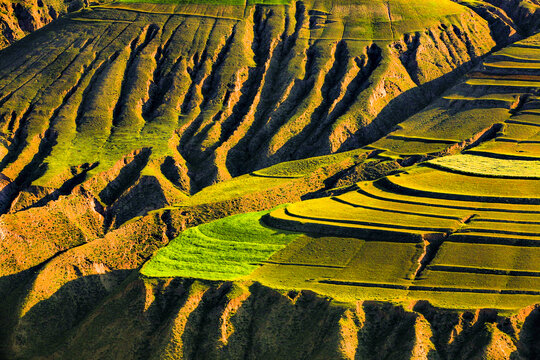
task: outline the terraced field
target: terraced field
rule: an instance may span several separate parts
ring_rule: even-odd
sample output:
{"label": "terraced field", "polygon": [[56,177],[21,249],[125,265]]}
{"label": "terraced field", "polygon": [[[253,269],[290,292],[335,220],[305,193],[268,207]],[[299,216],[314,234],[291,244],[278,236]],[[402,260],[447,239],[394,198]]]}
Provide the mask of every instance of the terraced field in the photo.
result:
{"label": "terraced field", "polygon": [[[3,139],[0,153],[4,155],[0,170],[21,189],[29,185],[58,188],[73,177],[72,171],[93,176],[109,169],[125,156],[140,148],[153,148],[145,174],[153,175],[166,157],[173,157],[182,169],[184,191],[194,193],[209,185],[280,162],[351,149],[351,137],[369,139],[380,135],[376,130],[360,135],[391,99],[410,89],[435,79],[442,72],[429,68],[430,62],[417,61],[422,74],[419,78],[401,55],[410,40],[405,34],[433,27],[433,37],[419,38],[418,42],[446,42],[460,57],[445,61],[443,73],[451,72],[490,50],[494,44],[492,39],[472,34],[489,32],[484,21],[471,11],[448,0],[411,2],[398,0],[373,2],[356,0],[344,3],[317,1],[266,7],[257,2],[222,4],[191,2],[164,4],[139,4],[119,3],[91,8],[66,17],[3,52],[0,62],[0,119]],[[461,33],[472,32],[469,37],[458,37],[450,24],[455,24]],[[399,84],[385,86],[381,81],[390,78],[398,79]],[[381,118],[376,121],[397,122],[398,118]],[[387,88],[384,94],[378,95],[382,86]],[[30,44],[40,44],[28,51]],[[394,43],[399,49],[387,46]]]}
{"label": "terraced field", "polygon": [[495,141],[485,141],[464,153],[516,159],[533,160],[538,157],[537,147],[538,129],[537,107],[538,69],[540,63],[539,40],[534,36],[509,46],[486,59],[481,67],[468,74],[468,79],[447,92],[443,97],[428,108],[399,125],[399,129],[388,136],[374,143],[370,147],[400,154],[436,154],[454,146],[469,145],[481,137],[491,137]]}
{"label": "terraced field", "polygon": [[[478,298],[478,306],[508,306],[511,302],[509,294],[520,294],[526,296],[516,300],[516,304],[537,300],[540,295],[540,274],[533,269],[538,261],[535,257],[536,250],[540,245],[539,181],[528,179],[511,180],[480,177],[476,175],[459,175],[429,168],[421,168],[406,174],[393,176],[371,183],[360,183],[359,190],[334,197],[302,202],[271,213],[264,221],[271,226],[313,234],[327,234],[364,239],[378,249],[378,256],[370,250],[355,250],[358,260],[349,262],[342,271],[320,274],[311,281],[334,285],[326,292],[346,293],[350,290],[335,288],[341,286],[370,287],[370,297],[373,288],[402,290],[395,298],[404,298],[403,291],[408,290],[407,297],[427,296],[435,302],[445,304],[443,292],[450,292],[455,306],[468,304],[469,298],[461,299],[461,293],[494,294]],[[260,269],[261,276],[268,281],[280,270],[278,266],[271,269]],[[372,268],[372,273],[381,273],[380,278],[369,275],[358,267]],[[385,269],[384,263],[393,267],[395,275]],[[490,179],[490,186],[482,186],[482,181]],[[461,176],[460,181],[448,181],[454,176]],[[381,293],[388,295],[386,290]]]}
{"label": "terraced field", "polygon": [[[465,129],[470,135],[478,131],[467,126],[477,126],[486,118],[485,127],[502,124],[485,142],[466,147],[463,155],[439,157],[401,173],[372,182],[358,183],[358,190],[338,196],[297,203],[272,212],[264,221],[271,226],[314,234],[330,234],[359,238],[382,244],[381,254],[391,254],[387,241],[403,247],[414,240],[423,252],[396,252],[418,266],[411,271],[411,266],[400,266],[404,272],[388,281],[365,275],[352,260],[343,271],[328,273],[310,281],[339,286],[377,287],[383,289],[393,288],[408,291],[407,296],[428,296],[436,302],[445,302],[439,293],[446,293],[453,301],[463,304],[468,302],[467,293],[484,294],[477,299],[479,305],[509,306],[511,296],[516,294],[516,302],[538,301],[540,297],[540,274],[536,268],[540,236],[540,199],[538,126],[539,113],[535,114],[536,104],[535,61],[540,65],[540,53],[536,52],[539,37],[533,37],[505,49],[488,58],[480,70],[471,74],[469,79],[445,95],[447,109],[429,109],[403,123],[401,129],[377,143],[393,145],[392,152],[400,154],[400,147],[409,149],[400,156],[407,156],[415,145],[422,141],[427,145],[418,154],[435,154],[466,139],[460,135]],[[379,270],[381,258],[369,254],[360,264]],[[279,267],[267,270],[263,268],[260,272],[266,280],[280,271]],[[528,68],[514,67],[512,63],[501,63],[510,59],[528,63]],[[476,98],[470,95],[481,91],[494,94]],[[477,116],[474,123],[465,123],[472,113]],[[420,133],[427,137],[422,138],[412,135]],[[439,115],[425,119],[436,111]],[[446,117],[443,113],[452,113],[452,117]],[[357,254],[364,256],[361,249]]]}
{"label": "terraced field", "polygon": [[[0,47],[27,35],[0,53],[0,358],[28,359],[163,358],[216,358],[403,359],[533,358],[538,354],[540,297],[540,188],[539,184],[540,70],[540,6],[536,0],[308,0],[302,1],[268,0],[122,0],[112,3],[71,0],[79,7],[40,29],[55,14],[48,5],[70,6],[62,0],[0,0]],[[20,1],[33,8],[34,21],[17,5]],[[11,33],[15,21],[23,31]]]}
{"label": "terraced field", "polygon": [[164,277],[186,277],[217,280],[224,280],[233,279],[247,275],[257,268],[257,263],[267,260],[272,254],[282,249],[291,241],[300,235],[290,232],[279,232],[265,227],[259,222],[262,215],[267,212],[244,214],[238,215],[186,230],[168,246],[158,252],[150,262],[146,263],[141,272],[145,276]]}
{"label": "terraced field", "polygon": [[[540,300],[540,272],[537,267],[540,245],[540,181],[538,127],[540,112],[536,113],[536,67],[512,67],[505,61],[537,61],[540,69],[540,35],[517,43],[487,58],[482,65],[431,107],[403,122],[399,129],[363,150],[379,161],[405,161],[412,156],[422,156],[427,161],[373,181],[358,182],[355,189],[339,192],[335,195],[291,204],[261,216],[262,223],[272,228],[306,234],[293,240],[286,248],[275,253],[248,277],[270,286],[282,288],[310,289],[341,299],[381,299],[399,301],[407,299],[428,299],[436,305],[447,307],[493,307],[512,309]],[[272,174],[271,169],[254,173]],[[295,174],[276,172],[284,177]],[[530,152],[520,150],[526,144]],[[511,152],[509,144],[516,146]]]}

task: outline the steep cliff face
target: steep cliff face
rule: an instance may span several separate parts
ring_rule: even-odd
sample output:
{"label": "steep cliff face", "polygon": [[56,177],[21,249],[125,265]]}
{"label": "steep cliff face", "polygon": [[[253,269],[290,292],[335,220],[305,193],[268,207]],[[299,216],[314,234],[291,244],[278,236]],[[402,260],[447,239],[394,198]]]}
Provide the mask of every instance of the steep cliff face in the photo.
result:
{"label": "steep cliff face", "polygon": [[[58,347],[44,347],[20,341],[19,355],[43,355],[47,358],[71,358],[88,359],[104,357],[127,359],[143,358],[154,359],[422,359],[535,359],[538,355],[538,334],[534,329],[538,326],[539,306],[527,307],[515,315],[508,316],[489,309],[473,311],[452,311],[434,308],[424,301],[403,305],[374,302],[357,302],[355,306],[339,304],[310,292],[279,292],[254,283],[204,283],[178,279],[148,280],[134,278],[125,282],[119,291],[95,308],[73,332],[57,335]],[[27,324],[18,331],[37,339],[44,335],[46,330]],[[57,320],[64,319],[60,313]]]}

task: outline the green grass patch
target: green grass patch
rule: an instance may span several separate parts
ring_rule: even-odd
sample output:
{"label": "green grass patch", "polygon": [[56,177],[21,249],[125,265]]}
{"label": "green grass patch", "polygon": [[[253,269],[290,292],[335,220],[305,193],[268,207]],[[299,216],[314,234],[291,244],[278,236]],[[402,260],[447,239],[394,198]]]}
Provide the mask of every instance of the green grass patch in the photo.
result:
{"label": "green grass patch", "polygon": [[478,213],[483,215],[485,210],[486,218],[497,218],[508,219],[508,211],[514,216],[524,216],[524,213],[537,211],[536,205],[514,204],[491,203],[476,201],[472,201],[455,200],[440,198],[424,198],[392,191],[378,183],[368,182],[358,183],[359,188],[358,192],[367,196],[388,201],[394,202],[403,206],[417,205],[426,206],[436,208],[447,209],[447,214],[451,216],[456,209],[460,211],[468,210],[470,215]]}
{"label": "green grass patch", "polygon": [[499,226],[497,222],[508,225],[511,221],[535,224],[538,220],[537,207],[528,205],[505,204],[457,201],[437,199],[425,199],[387,192],[377,188],[371,183],[361,183],[362,190],[356,191],[352,191],[337,197],[339,200],[365,207],[370,207],[374,206],[388,211],[411,213],[418,215],[439,217],[451,219],[461,220],[476,214],[472,223],[479,224],[486,223],[485,227],[492,223],[495,228]]}
{"label": "green grass patch", "polygon": [[465,83],[469,85],[476,86],[487,86],[508,87],[534,88],[535,88],[540,86],[540,81],[515,80],[491,79],[468,79]]}
{"label": "green grass patch", "polygon": [[278,187],[291,181],[291,178],[275,177],[260,177],[248,175],[243,175],[227,181],[221,182],[205,188],[192,196],[189,200],[181,205],[193,205],[218,202],[240,197],[248,194],[266,191],[275,187]]}
{"label": "green grass patch", "polygon": [[[418,259],[422,252],[421,244],[364,241],[360,239],[344,238],[330,238],[326,237],[316,238],[302,236],[293,242],[286,248],[277,253],[271,258],[275,263],[266,264],[254,272],[249,278],[274,286],[301,289],[312,288],[325,293],[329,291],[335,297],[355,295],[353,290],[358,290],[347,286],[328,285],[318,282],[322,280],[358,281],[376,284],[398,284],[405,285],[409,284],[418,266]],[[367,288],[363,288],[368,296],[375,296]],[[386,291],[378,288],[379,293]]]}
{"label": "green grass patch", "polygon": [[361,239],[333,237],[310,237],[303,234],[282,250],[274,254],[268,261],[284,264],[293,264],[319,266],[340,267],[345,267],[355,255],[359,249],[363,247],[365,242]]}
{"label": "green grass patch", "polygon": [[293,178],[305,176],[313,172],[322,167],[338,163],[349,159],[350,160],[355,163],[360,163],[366,158],[367,151],[363,149],[360,149],[332,155],[315,157],[281,163],[267,168],[255,171],[251,174],[255,176],[270,177],[288,177]]}
{"label": "green grass patch", "polygon": [[246,5],[246,1],[247,1],[248,5],[264,4],[265,5],[286,5],[291,3],[291,0],[120,0],[116,0],[116,2],[121,3],[144,3],[165,4],[169,4],[190,5],[194,4],[213,5],[223,5],[242,6]]}
{"label": "green grass patch", "polygon": [[424,141],[419,141],[414,139],[385,137],[370,145],[372,147],[377,149],[386,150],[399,154],[404,155],[428,154],[441,151],[451,146],[448,142]]}
{"label": "green grass patch", "polygon": [[341,163],[349,161],[351,165],[361,163],[365,158],[366,150],[360,149],[333,155],[316,157],[282,163],[225,181],[213,185],[205,188],[180,205],[193,205],[209,203],[213,203],[260,192],[262,192],[285,185],[295,179],[307,176],[318,170],[327,166],[338,165]]}
{"label": "green grass patch", "polygon": [[535,223],[531,222],[512,222],[513,219],[511,219],[507,222],[478,221],[474,219],[468,224],[466,230],[473,232],[487,231],[487,230],[498,233],[511,235],[536,236],[540,233],[540,222],[536,221]]}
{"label": "green grass patch", "polygon": [[506,123],[502,132],[504,135],[496,140],[514,140],[517,142],[532,140],[536,140],[538,138],[540,131],[540,126],[530,125],[511,123]]}
{"label": "green grass patch", "polygon": [[515,202],[527,202],[526,199],[538,198],[540,195],[540,189],[537,182],[532,179],[502,179],[478,176],[473,176],[434,169],[426,167],[418,167],[408,173],[396,174],[398,175],[390,176],[384,181],[397,186],[404,192],[416,195],[417,191],[434,198],[453,198],[466,200],[469,196],[471,201],[477,201],[481,202],[489,200],[512,200]]}
{"label": "green grass patch", "polygon": [[[391,198],[387,200],[373,197],[371,197],[367,194],[356,191],[352,191],[335,197],[338,201],[342,201],[361,207],[366,207],[370,208],[374,207],[389,213],[405,213],[437,218],[453,219],[458,220],[470,214],[471,210],[445,207],[435,207],[430,204],[421,204],[423,203],[414,204],[410,203],[406,205],[400,202],[394,201]],[[388,192],[389,197],[393,195]]]}
{"label": "green grass patch", "polygon": [[167,246],[159,250],[141,269],[142,274],[151,277],[186,277],[213,280],[232,280],[248,275],[259,266],[262,261],[266,260],[277,251],[284,248],[287,244],[300,235],[296,233],[275,230],[262,225],[260,221],[261,217],[270,211],[244,214],[226,218],[192,228],[183,232]]}
{"label": "green grass patch", "polygon": [[351,220],[340,221],[340,219],[333,220],[322,218],[307,218],[288,213],[285,209],[279,209],[272,212],[265,220],[269,225],[278,228],[312,234],[317,234],[323,236],[338,236],[360,238],[365,238],[368,240],[378,240],[383,239],[387,241],[402,242],[410,242],[415,243],[421,241],[421,235],[426,232],[443,231],[447,229],[437,229],[420,227],[413,225],[404,226],[372,221],[363,222],[355,220]]}
{"label": "green grass patch", "polygon": [[484,63],[484,66],[494,68],[501,68],[510,70],[515,69],[527,69],[540,70],[540,62],[530,62],[508,61],[494,61],[492,62],[488,62]]}
{"label": "green grass patch", "polygon": [[469,244],[463,243],[445,242],[440,248],[432,263],[434,265],[464,267],[468,267],[480,269],[497,269],[507,271],[540,271],[540,248],[534,247],[526,247],[482,244]]}
{"label": "green grass patch", "polygon": [[540,290],[540,277],[524,276],[513,276],[471,273],[464,273],[441,271],[433,271],[427,270],[423,276],[422,280],[415,281],[415,285],[439,287],[445,287],[468,290],[473,289],[500,290],[509,290],[536,291]]}
{"label": "green grass patch", "polygon": [[335,275],[333,279],[345,281],[354,281],[375,283],[396,284],[409,284],[419,266],[418,260],[423,251],[423,247],[420,244],[398,243],[378,241],[376,242],[366,242],[349,263],[347,267]]}
{"label": "green grass patch", "polygon": [[396,212],[382,208],[382,209],[362,207],[356,207],[328,198],[323,198],[296,203],[286,207],[287,215],[304,218],[306,222],[316,222],[320,221],[331,222],[335,222],[337,227],[341,224],[355,224],[369,226],[385,226],[398,229],[417,229],[422,228],[431,229],[431,231],[447,231],[450,229],[456,229],[459,225],[458,219],[451,219],[440,217],[423,216],[423,214],[407,213],[402,211]]}
{"label": "green grass patch", "polygon": [[525,178],[532,178],[536,179],[540,178],[540,162],[536,161],[518,160],[492,158],[465,154],[443,157],[431,160],[429,163],[441,168],[448,170],[467,174],[487,176],[500,177]]}
{"label": "green grass patch", "polygon": [[509,233],[504,233],[490,230],[474,229],[472,227],[469,231],[461,232],[452,234],[448,239],[448,241],[461,243],[482,244],[502,245],[519,246],[525,246],[536,247],[540,246],[540,236],[522,235]]}
{"label": "green grass patch", "polygon": [[494,157],[518,160],[531,160],[538,161],[540,158],[540,148],[537,144],[533,144],[509,142],[500,142],[490,141],[492,142],[487,142],[466,152],[469,154],[481,155],[487,157]]}
{"label": "green grass patch", "polygon": [[442,97],[447,100],[473,101],[485,101],[494,102],[498,101],[502,102],[511,103],[515,102],[517,98],[519,98],[520,93],[492,93],[484,95],[475,96],[465,93],[456,92]]}
{"label": "green grass patch", "polygon": [[540,62],[540,49],[538,48],[527,47],[515,46],[510,46],[501,50],[494,54],[495,55],[503,56],[521,60],[533,61],[535,60]]}
{"label": "green grass patch", "polygon": [[[400,129],[392,133],[393,136],[406,137],[414,138],[421,134],[423,138],[428,139],[442,140],[458,142],[471,138],[475,134],[480,133],[494,124],[503,122],[509,118],[508,106],[502,106],[487,108],[467,108],[460,112],[449,111],[444,107],[430,107],[423,111],[411,117],[404,122],[400,123]],[[437,105],[448,106],[448,100],[436,102]]]}

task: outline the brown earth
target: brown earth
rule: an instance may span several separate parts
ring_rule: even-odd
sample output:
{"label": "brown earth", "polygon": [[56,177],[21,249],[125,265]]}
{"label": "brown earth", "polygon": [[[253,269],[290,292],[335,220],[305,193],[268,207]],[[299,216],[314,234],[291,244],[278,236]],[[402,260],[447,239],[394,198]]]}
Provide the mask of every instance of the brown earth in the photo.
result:
{"label": "brown earth", "polygon": [[[149,358],[397,358],[464,359],[512,357],[519,360],[538,356],[537,338],[538,308],[525,309],[520,315],[505,317],[488,310],[459,313],[434,309],[425,304],[412,304],[409,310],[387,304],[359,303],[354,309],[309,293],[284,295],[256,284],[193,284],[188,280],[149,281],[138,278],[137,269],[156,251],[185,228],[237,213],[266,209],[319,194],[335,186],[347,186],[361,179],[374,179],[403,166],[397,161],[364,164],[347,159],[295,179],[224,200],[188,204],[189,196],[207,187],[276,163],[353,149],[376,140],[442,93],[493,47],[519,37],[523,30],[535,27],[537,19],[528,7],[500,5],[494,1],[461,16],[453,27],[434,26],[383,45],[371,42],[359,47],[344,39],[325,46],[304,42],[297,32],[310,25],[313,14],[300,3],[285,10],[256,7],[245,21],[213,20],[218,31],[196,30],[186,50],[178,45],[187,41],[177,29],[195,17],[172,19],[167,15],[141,15],[137,23],[127,11],[99,10],[108,15],[133,22],[127,30],[121,22],[101,28],[99,24],[66,35],[74,43],[63,53],[65,65],[56,68],[52,79],[36,73],[14,74],[16,59],[52,31],[62,35],[56,26],[72,25],[88,14],[63,19],[0,53],[3,75],[8,77],[0,96],[3,135],[0,192],[2,239],[0,246],[0,358],[96,358],[96,354],[114,358],[135,358],[137,354]],[[136,131],[144,124],[163,124],[154,146],[119,142],[120,153],[106,160],[91,153],[73,163],[59,161],[64,151],[61,122],[72,115],[78,133],[84,133],[89,111],[104,117],[108,134],[119,128],[132,129],[125,119],[137,118]],[[74,2],[48,6],[40,2],[6,3],[0,14],[5,46],[46,24],[60,15],[85,5]],[[121,79],[100,103],[93,103],[94,96],[111,87],[116,75]],[[172,112],[183,116],[168,129],[161,121]],[[240,53],[255,62],[249,65],[235,57]],[[102,31],[103,39],[95,39],[95,29]]]}
{"label": "brown earth", "polygon": [[[498,314],[496,310],[486,309],[474,311],[450,311],[433,308],[426,302],[414,302],[405,307],[377,302],[357,302],[355,306],[339,304],[308,291],[283,293],[254,283],[207,283],[190,280],[174,279],[148,280],[128,278],[121,286],[119,291],[105,300],[90,313],[59,347],[52,346],[42,353],[48,354],[47,358],[101,358],[130,359],[138,357],[150,359],[414,359],[538,359],[538,332],[540,308],[535,306],[528,307],[511,316]],[[26,327],[18,345],[21,352],[32,350],[25,346],[27,339],[43,339],[47,329]],[[62,293],[79,292],[85,285],[81,278],[62,289]],[[106,284],[108,275],[95,275],[92,281]],[[55,314],[52,320],[63,321],[62,314]],[[40,315],[29,312],[25,316],[29,318]]]}
{"label": "brown earth", "polygon": [[69,12],[77,11],[91,4],[86,0],[2,0],[0,3],[0,49],[7,47],[28,34],[46,25],[61,16]]}

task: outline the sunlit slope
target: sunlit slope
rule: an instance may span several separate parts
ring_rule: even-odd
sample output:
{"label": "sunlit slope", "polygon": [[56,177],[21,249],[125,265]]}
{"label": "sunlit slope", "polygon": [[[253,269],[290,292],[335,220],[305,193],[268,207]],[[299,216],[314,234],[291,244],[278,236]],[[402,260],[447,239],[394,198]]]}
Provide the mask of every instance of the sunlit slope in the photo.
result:
{"label": "sunlit slope", "polygon": [[[377,144],[390,144],[395,157],[407,155],[407,143],[426,145],[415,153],[439,157],[404,172],[369,183],[358,183],[358,190],[338,196],[303,202],[272,212],[264,222],[278,228],[317,234],[354,237],[379,242],[396,242],[403,245],[415,239],[424,246],[424,253],[416,258],[418,269],[403,286],[403,276],[384,281],[357,272],[353,277],[345,276],[348,272],[320,275],[318,282],[335,286],[358,287],[406,290],[409,297],[423,296],[441,304],[463,304],[483,306],[512,307],[539,300],[540,294],[540,273],[536,267],[540,236],[540,169],[538,158],[540,151],[538,116],[535,112],[538,70],[534,70],[534,63],[540,60],[536,36],[501,51],[490,57],[478,71],[470,74],[465,82],[452,90],[434,106],[408,120],[395,132]],[[278,266],[259,271],[265,280],[271,282],[272,276],[280,271]],[[440,156],[464,146],[464,155]],[[479,296],[474,300],[468,296],[473,293]],[[378,264],[373,260],[370,267],[377,268]],[[410,257],[402,252],[404,258]]]}
{"label": "sunlit slope", "polygon": [[[138,148],[152,148],[151,161],[163,162],[166,155],[174,158],[193,190],[278,162],[350,148],[358,142],[366,142],[383,134],[388,125],[400,120],[400,112],[377,117],[378,113],[393,99],[419,84],[427,83],[485,53],[494,45],[485,21],[468,9],[449,1],[426,1],[412,2],[301,2],[278,6],[181,4],[173,5],[119,3],[85,10],[61,20],[3,52],[0,61],[0,109],[3,138],[1,171],[20,188],[32,183],[41,186],[59,187],[83,166],[91,167],[90,176],[108,169],[120,159]],[[418,106],[429,101],[432,92],[419,92],[413,97]],[[403,34],[419,31],[417,36]]]}
{"label": "sunlit slope", "polygon": [[[335,343],[343,335],[352,342],[335,344],[337,349],[355,348],[356,333],[364,339],[366,353],[379,354],[371,340],[389,338],[378,317],[369,315],[370,303],[349,305],[359,299],[384,299],[411,304],[411,299],[428,299],[441,306],[468,309],[485,306],[511,309],[537,301],[530,285],[514,283],[508,289],[521,289],[519,294],[493,293],[507,278],[495,277],[484,294],[474,283],[469,292],[442,291],[449,273],[468,264],[467,275],[487,267],[490,275],[535,277],[538,269],[515,260],[535,244],[535,237],[524,234],[537,220],[534,204],[517,202],[532,190],[526,185],[521,194],[477,194],[486,189],[479,186],[470,205],[459,198],[421,198],[419,192],[441,193],[425,184],[417,190],[417,174],[434,170],[436,182],[445,174],[474,176],[481,174],[520,181],[536,178],[534,163],[518,176],[511,170],[529,158],[515,158],[501,166],[500,157],[491,156],[488,161],[459,157],[418,170],[408,169],[412,180],[394,185],[375,180],[424,159],[425,152],[363,148],[337,154],[287,162],[281,161],[357,147],[379,138],[450,85],[469,65],[470,60],[492,48],[493,27],[468,10],[446,2],[411,2],[405,11],[398,2],[335,3],[302,2],[286,5],[132,4],[121,3],[74,14],[39,31],[0,55],[1,110],[4,132],[0,182],[1,225],[0,260],[0,358],[74,358],[160,356],[174,347],[175,354],[208,358],[206,338],[229,359],[228,349],[250,347],[259,355],[258,343],[242,333],[259,335],[281,350],[286,342],[274,339],[277,331],[297,349],[305,350],[295,339],[324,344],[319,338],[296,330],[317,322],[311,314],[334,320],[341,332],[331,333]],[[269,218],[257,213],[211,222],[229,215],[264,210],[292,201],[294,210],[304,211],[298,200],[330,195],[344,200],[322,223],[320,234],[286,231],[268,225]],[[511,228],[516,238],[504,237],[485,251],[493,254],[488,262],[471,262],[474,235],[442,243],[437,259],[420,271],[427,247],[468,222],[491,237],[508,229],[507,211],[492,210],[477,197],[510,197],[519,219]],[[395,312],[402,321],[388,354],[401,353],[404,331],[411,335],[408,346],[446,323],[447,315],[430,330],[421,314],[398,307]],[[471,312],[450,312],[457,325],[440,336],[460,331],[453,344],[475,340],[461,325],[483,328],[483,310],[472,320]],[[358,313],[358,320],[346,317],[328,311],[325,299],[295,289],[310,289],[349,303],[346,314]],[[381,186],[381,199],[359,206],[353,200],[360,188],[347,187],[355,183]],[[467,128],[464,143],[446,139],[443,154],[456,152],[476,139],[488,140]],[[157,251],[175,238],[170,247],[158,252],[152,279],[139,276],[139,269]],[[509,321],[517,327],[536,319],[536,310]],[[489,212],[488,221],[467,217],[480,208]],[[394,26],[409,29],[410,34],[395,33],[395,42],[386,37]],[[251,320],[274,320],[259,333]],[[379,311],[390,329],[397,326],[386,310]],[[452,11],[434,13],[421,5],[447,7]],[[355,235],[324,234],[330,228]],[[462,245],[464,250],[445,249],[445,244]],[[351,37],[350,33],[370,35],[368,40]],[[481,336],[496,328],[492,319]],[[435,202],[450,208],[441,215]],[[389,193],[405,202],[384,200]],[[472,161],[475,175],[463,171]],[[412,211],[402,208],[420,199]],[[312,329],[327,333],[319,322]],[[408,189],[404,195],[395,189],[397,185]],[[254,279],[279,290],[252,283]],[[536,260],[534,251],[529,253],[532,265]],[[463,278],[459,287],[472,280]],[[414,283],[425,278],[431,283]],[[227,262],[221,267],[214,259]]]}
{"label": "sunlit slope", "polygon": [[[540,271],[537,267],[540,244],[540,194],[537,180],[516,177],[511,180],[453,173],[426,167],[420,167],[409,173],[360,184],[358,190],[333,197],[296,203],[257,217],[263,226],[307,235],[287,240],[292,241],[286,248],[259,260],[259,268],[249,277],[266,285],[287,289],[311,289],[343,300],[370,299],[404,301],[408,299],[427,299],[440,306],[461,308],[490,307],[513,309],[538,301],[540,296]],[[151,276],[173,276],[184,262],[163,250],[144,267],[143,274]],[[220,249],[219,257],[238,258],[235,262],[242,262],[242,244],[238,244],[238,254],[234,247],[237,237],[216,225],[219,241],[205,242],[204,248]],[[182,270],[183,276],[216,279],[242,278],[248,274],[204,272],[206,250],[191,259],[188,271]],[[166,248],[174,247],[179,255],[207,237],[200,236],[185,247],[187,233]],[[217,243],[229,244],[227,250]]]}
{"label": "sunlit slope", "polygon": [[[33,32],[62,16],[69,12],[77,11],[88,5],[88,1],[76,0],[0,0],[0,50],[16,42],[28,34]],[[93,4],[103,3],[109,0],[94,0]]]}
{"label": "sunlit slope", "polygon": [[228,280],[235,279],[248,275],[258,267],[258,263],[265,261],[273,254],[282,249],[300,235],[293,232],[282,232],[266,227],[260,223],[260,218],[268,211],[259,213],[242,214],[215,221],[186,230],[168,246],[158,251],[151,261],[141,270],[144,275],[155,277],[181,277],[217,280]]}
{"label": "sunlit slope", "polygon": [[[133,4],[120,3],[92,8],[64,17],[0,53],[1,184],[0,208],[5,214],[4,274],[28,269],[67,249],[89,242],[152,210],[173,211],[181,219],[182,207],[224,202],[243,197],[219,216],[249,210],[261,210],[298,199],[304,194],[326,186],[325,178],[348,167],[360,165],[371,151],[291,162],[261,171],[250,171],[272,164],[316,154],[328,154],[380,136],[407,113],[419,108],[448,83],[441,76],[455,70],[456,75],[465,70],[471,59],[488,51],[494,44],[485,21],[470,10],[450,2],[425,1],[408,4],[390,1],[391,20],[384,3],[293,3],[289,5]],[[395,42],[381,33],[391,29],[395,28]],[[415,36],[398,33],[422,30]],[[40,238],[35,244],[20,239]],[[370,17],[369,27],[361,21]]]}
{"label": "sunlit slope", "polygon": [[520,56],[528,66],[540,59],[537,49],[537,37],[532,37],[494,54],[432,106],[401,124],[400,129],[365,149],[373,161],[406,163],[421,160],[425,161],[374,181],[359,182],[355,189],[336,191],[336,195],[291,204],[259,216],[263,226],[304,235],[292,240],[286,248],[275,253],[251,274],[250,278],[278,288],[310,289],[342,299],[392,299],[398,301],[409,299],[427,299],[440,306],[461,308],[488,307],[515,309],[540,300],[540,271],[538,267],[540,243],[540,143],[536,141],[540,129],[535,109],[537,88],[531,84],[540,74],[532,65],[524,69],[503,63]]}
{"label": "sunlit slope", "polygon": [[[529,160],[538,159],[539,113],[538,87],[540,83],[540,37],[534,36],[518,42],[490,56],[460,84],[445,93],[443,98],[398,126],[398,129],[369,147],[385,151],[389,155],[434,155],[451,152],[451,149],[470,145],[479,139],[483,140],[482,144],[467,152],[492,157]],[[484,141],[492,138],[494,141]]]}

